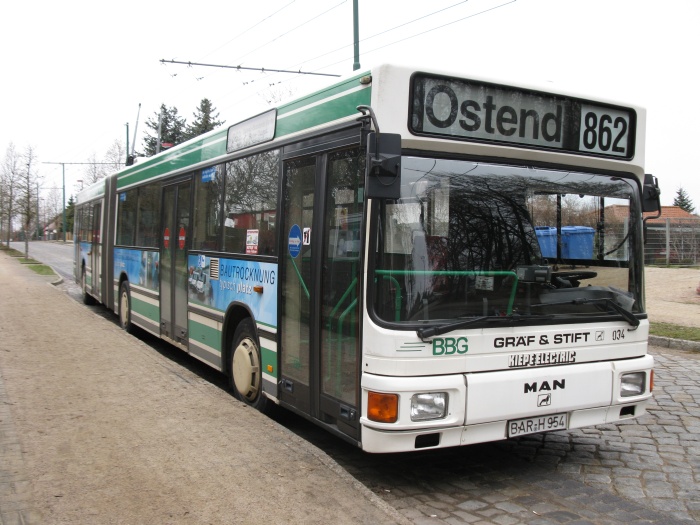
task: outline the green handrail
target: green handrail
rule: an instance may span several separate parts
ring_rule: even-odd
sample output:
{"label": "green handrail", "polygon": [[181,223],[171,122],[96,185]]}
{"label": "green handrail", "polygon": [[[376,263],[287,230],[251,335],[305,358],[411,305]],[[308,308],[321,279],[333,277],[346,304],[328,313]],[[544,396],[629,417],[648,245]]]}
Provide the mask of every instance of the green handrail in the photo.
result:
{"label": "green handrail", "polygon": [[293,258],[290,253],[290,261],[291,261],[294,268],[307,298],[308,299],[310,299],[310,294],[301,274],[295,262],[294,258]]}
{"label": "green handrail", "polygon": [[478,271],[460,270],[456,271],[440,270],[382,270],[376,269],[375,274],[383,276],[387,276],[400,275],[398,276],[413,275],[444,276],[507,276],[514,277],[507,309],[507,314],[510,315],[512,311],[518,284],[518,278],[516,273],[512,271]]}

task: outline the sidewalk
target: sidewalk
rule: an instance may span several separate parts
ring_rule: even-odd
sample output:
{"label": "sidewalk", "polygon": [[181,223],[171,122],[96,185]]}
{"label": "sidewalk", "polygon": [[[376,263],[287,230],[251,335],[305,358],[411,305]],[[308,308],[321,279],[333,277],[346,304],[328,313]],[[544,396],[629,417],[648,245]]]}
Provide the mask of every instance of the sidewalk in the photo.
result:
{"label": "sidewalk", "polygon": [[[646,267],[645,275],[646,308],[651,322],[667,323],[700,328],[700,295],[695,291],[700,281],[700,270],[689,268],[668,268]],[[651,345],[685,350],[700,351],[700,342],[686,341],[655,336],[650,336],[649,341]]]}
{"label": "sidewalk", "polygon": [[138,341],[47,283],[55,278],[41,277],[0,252],[0,521],[2,525],[21,523],[292,523],[345,524],[406,523],[404,518],[339,467],[329,456],[268,418],[235,400],[232,396]]}

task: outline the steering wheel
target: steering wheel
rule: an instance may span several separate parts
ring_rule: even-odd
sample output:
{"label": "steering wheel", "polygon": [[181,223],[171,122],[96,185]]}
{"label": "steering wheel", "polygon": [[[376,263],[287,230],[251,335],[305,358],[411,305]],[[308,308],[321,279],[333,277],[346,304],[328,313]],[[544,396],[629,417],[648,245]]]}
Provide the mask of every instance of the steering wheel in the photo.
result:
{"label": "steering wheel", "polygon": [[581,280],[590,279],[597,277],[597,272],[584,270],[573,270],[571,271],[561,271],[552,273],[552,280],[560,287],[566,288],[573,287],[578,287]]}

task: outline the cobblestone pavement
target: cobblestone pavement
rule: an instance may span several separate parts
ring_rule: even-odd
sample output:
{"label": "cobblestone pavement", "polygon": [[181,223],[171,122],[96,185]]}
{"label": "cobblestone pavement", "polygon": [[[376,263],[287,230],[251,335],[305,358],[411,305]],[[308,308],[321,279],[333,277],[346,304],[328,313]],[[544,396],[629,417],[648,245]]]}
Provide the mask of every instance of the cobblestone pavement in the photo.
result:
{"label": "cobblestone pavement", "polygon": [[652,348],[656,359],[655,394],[647,415],[624,423],[568,431],[534,435],[507,441],[439,451],[379,456],[368,455],[310,428],[302,431],[315,434],[309,439],[322,448],[359,480],[414,522],[420,524],[533,524],[691,523],[700,519],[700,354]]}

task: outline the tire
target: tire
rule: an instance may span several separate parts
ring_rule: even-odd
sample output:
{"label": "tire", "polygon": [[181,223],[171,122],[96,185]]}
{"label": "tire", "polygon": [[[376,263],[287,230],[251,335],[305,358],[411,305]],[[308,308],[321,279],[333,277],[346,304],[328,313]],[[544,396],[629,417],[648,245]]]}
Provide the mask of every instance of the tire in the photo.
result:
{"label": "tire", "polygon": [[122,329],[131,334],[134,330],[134,326],[131,319],[131,306],[130,293],[128,281],[124,281],[120,286],[119,303],[119,323]]}
{"label": "tire", "polygon": [[252,407],[264,413],[268,413],[272,405],[262,390],[262,365],[260,349],[255,332],[255,326],[252,320],[248,318],[242,321],[236,329],[229,352],[229,375],[230,385],[235,397]]}
{"label": "tire", "polygon": [[89,294],[87,290],[86,277],[86,273],[83,267],[81,275],[82,302],[86,305],[94,305],[96,302],[94,298]]}

